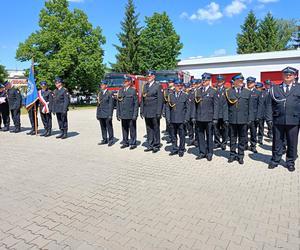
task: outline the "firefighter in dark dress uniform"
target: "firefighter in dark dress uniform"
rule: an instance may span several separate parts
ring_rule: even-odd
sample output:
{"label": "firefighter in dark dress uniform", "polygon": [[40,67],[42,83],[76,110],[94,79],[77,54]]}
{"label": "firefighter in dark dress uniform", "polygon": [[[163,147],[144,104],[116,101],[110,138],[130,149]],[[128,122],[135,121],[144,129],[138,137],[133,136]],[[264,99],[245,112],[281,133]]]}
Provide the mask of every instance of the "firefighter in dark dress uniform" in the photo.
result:
{"label": "firefighter in dark dress uniform", "polygon": [[104,80],[103,80],[100,85],[100,90],[97,97],[97,109],[96,113],[97,121],[98,119],[100,124],[102,135],[102,141],[97,145],[103,145],[108,144],[109,147],[113,145],[114,139],[114,134],[112,120],[114,107],[114,103],[113,96],[112,92],[107,89],[107,85],[108,83]]}
{"label": "firefighter in dark dress uniform", "polygon": [[291,67],[287,67],[282,70],[283,82],[279,85],[273,85],[270,91],[271,101],[267,110],[273,116],[273,135],[272,154],[272,158],[269,164],[269,170],[277,167],[283,154],[283,149],[284,139],[286,138],[287,147],[286,156],[286,167],[291,172],[295,170],[295,163],[297,156],[298,137],[300,121],[300,85],[296,83],[297,69]]}
{"label": "firefighter in dark dress uniform", "polygon": [[7,81],[4,85],[5,85],[7,92],[7,93],[9,108],[14,125],[14,129],[15,130],[9,131],[13,133],[17,133],[21,132],[21,126],[20,115],[22,103],[22,96],[19,90],[18,89],[13,87],[11,83]]}
{"label": "firefighter in dark dress uniform", "polygon": [[[232,78],[233,82],[233,87],[226,91],[226,95],[228,102],[228,111],[230,135],[230,156],[227,162],[231,163],[236,159],[240,164],[244,164],[244,152],[246,143],[247,129],[248,124],[254,121],[254,116],[252,108],[254,108],[250,104],[250,99],[251,93],[248,89],[244,88],[244,84],[243,82],[244,78],[242,74],[237,74]],[[235,151],[238,147],[238,152]]]}
{"label": "firefighter in dark dress uniform", "polygon": [[2,84],[0,84],[0,114],[2,117],[4,127],[3,127],[2,131],[7,132],[5,131],[9,131],[10,120],[9,113],[9,108],[7,95],[7,91],[5,90],[5,86]]}
{"label": "firefighter in dark dress uniform", "polygon": [[51,112],[53,99],[52,92],[48,89],[48,85],[46,81],[41,81],[40,83],[41,91],[40,89],[38,93],[39,99],[39,105],[40,115],[42,122],[44,126],[44,131],[40,136],[48,137],[51,136],[52,130],[52,117]]}
{"label": "firefighter in dark dress uniform", "polygon": [[68,123],[67,114],[70,101],[69,94],[67,90],[63,85],[63,81],[61,78],[57,77],[55,79],[55,84],[56,88],[53,93],[53,97],[52,112],[56,114],[59,127],[60,131],[61,129],[61,134],[56,137],[57,139],[61,138],[62,139],[66,139],[68,136],[67,131],[68,133]]}
{"label": "firefighter in dark dress uniform", "polygon": [[226,96],[225,97],[226,89],[224,85],[225,83],[225,78],[222,74],[217,76],[217,81],[216,88],[218,100],[218,117],[217,122],[214,126],[214,140],[215,148],[220,148],[223,150],[227,149],[226,148],[227,141],[228,135],[228,125],[229,127],[228,118],[228,108]]}
{"label": "firefighter in dark dress uniform", "polygon": [[253,118],[254,120],[250,123],[248,125],[248,129],[246,129],[250,131],[250,146],[249,148],[248,141],[249,141],[248,136],[248,132],[247,135],[246,140],[247,140],[246,144],[246,148],[254,153],[257,153],[256,145],[257,143],[257,130],[260,118],[259,115],[259,109],[260,111],[262,105],[261,98],[260,99],[261,92],[255,88],[256,82],[256,78],[250,76],[246,79],[247,81],[247,87],[251,94],[250,97],[250,104],[252,108],[254,117]]}
{"label": "firefighter in dark dress uniform", "polygon": [[152,151],[153,153],[157,153],[160,149],[160,120],[162,115],[163,105],[163,94],[161,86],[159,82],[155,82],[155,75],[153,71],[150,71],[148,75],[148,82],[143,86],[142,93],[141,106],[140,113],[142,120],[144,117],[146,126],[147,136],[148,147],[143,151],[148,152]]}
{"label": "firefighter in dark dress uniform", "polygon": [[[168,104],[166,107],[166,117],[168,122],[170,122],[170,129],[172,136],[172,145],[173,147],[171,153],[168,155],[177,155],[178,153],[179,157],[183,157],[185,150],[185,126],[189,118],[189,109],[190,107],[188,95],[182,90],[183,86],[181,80],[175,80],[175,90],[169,93],[168,98]],[[178,144],[178,135],[179,137],[179,147]]]}
{"label": "firefighter in dark dress uniform", "polygon": [[199,156],[195,159],[201,159],[205,158],[209,161],[211,161],[213,156],[213,125],[217,123],[218,115],[218,99],[216,90],[210,86],[211,84],[211,74],[205,72],[202,76],[202,87],[197,89],[195,92],[194,105],[192,113],[192,117],[194,122],[196,123],[196,127],[198,139]]}
{"label": "firefighter in dark dress uniform", "polygon": [[[124,77],[123,88],[118,91],[117,98],[117,120],[121,120],[123,140],[123,144],[120,149],[123,149],[129,147],[130,151],[137,147],[137,131],[136,124],[138,116],[138,98],[137,94],[136,89],[132,87],[132,78],[125,75]],[[129,138],[129,133],[130,135],[130,141]]]}
{"label": "firefighter in dark dress uniform", "polygon": [[168,83],[168,87],[167,88],[163,90],[164,101],[163,112],[163,117],[165,117],[166,126],[165,135],[167,136],[166,138],[166,142],[168,143],[172,142],[171,138],[170,125],[167,120],[166,117],[166,107],[168,104],[168,95],[172,92],[174,91],[174,79],[169,79]]}

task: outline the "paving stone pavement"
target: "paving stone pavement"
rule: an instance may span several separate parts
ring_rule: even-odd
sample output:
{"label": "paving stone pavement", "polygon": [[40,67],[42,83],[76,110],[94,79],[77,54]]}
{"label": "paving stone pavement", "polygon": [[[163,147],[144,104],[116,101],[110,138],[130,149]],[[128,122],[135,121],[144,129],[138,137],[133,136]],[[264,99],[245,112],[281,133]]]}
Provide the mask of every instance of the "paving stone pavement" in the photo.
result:
{"label": "paving stone pavement", "polygon": [[[19,134],[0,133],[0,249],[114,249],[118,250],[127,249],[260,249],[300,249],[300,198],[299,161],[293,174],[282,167],[268,171],[266,162],[270,159],[270,143],[258,148],[259,154],[255,155],[247,153],[244,166],[227,164],[228,152],[217,150],[212,162],[195,160],[195,149],[189,148],[189,152],[182,159],[176,156],[170,157],[164,149],[156,154],[143,152],[142,145],[133,151],[119,149],[120,140],[111,148],[96,145],[100,140],[99,124],[95,118],[95,110],[69,111],[70,137],[66,140],[57,140],[54,136],[47,138],[26,135],[25,131]],[[139,141],[144,141],[144,120],[138,119]],[[121,138],[120,122],[114,123],[116,137]],[[26,115],[22,117],[22,126],[28,129],[30,123]],[[57,131],[56,117],[53,118],[54,129]]]}

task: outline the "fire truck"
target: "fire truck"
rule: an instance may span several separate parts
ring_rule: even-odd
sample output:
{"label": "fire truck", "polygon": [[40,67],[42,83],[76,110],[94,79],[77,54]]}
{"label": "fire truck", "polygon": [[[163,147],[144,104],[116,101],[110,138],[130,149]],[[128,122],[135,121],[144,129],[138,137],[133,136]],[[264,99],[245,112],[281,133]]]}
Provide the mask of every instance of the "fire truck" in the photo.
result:
{"label": "fire truck", "polygon": [[128,76],[132,78],[132,88],[133,86],[136,90],[138,94],[139,99],[139,103],[141,101],[141,97],[142,87],[147,81],[147,78],[143,76],[137,75],[128,74],[124,73],[109,73],[105,74],[104,79],[105,80],[108,82],[108,90],[112,91],[115,97],[116,95],[118,90],[119,90],[122,88],[124,79],[124,75]]}
{"label": "fire truck", "polygon": [[[136,90],[138,95],[139,103],[141,100],[142,93],[142,89],[143,85],[147,82],[147,77],[139,75],[135,75],[123,73],[119,73],[113,72],[111,73],[106,73],[104,77],[104,78],[108,83],[108,90],[112,91],[115,97],[116,95],[118,90],[122,89],[124,79],[124,75],[131,77],[133,82],[132,81],[132,85]],[[167,82],[171,79],[180,79],[185,83],[189,82],[191,78],[189,74],[183,71],[173,70],[162,70],[158,71],[155,71],[155,80],[161,83],[162,88],[166,88],[167,86]]]}
{"label": "fire truck", "polygon": [[171,79],[175,80],[179,79],[183,81],[183,83],[186,83],[190,81],[191,80],[191,76],[187,72],[178,70],[156,70],[155,72],[154,70],[155,77],[155,81],[161,82],[160,83],[163,89],[167,88],[167,82]]}

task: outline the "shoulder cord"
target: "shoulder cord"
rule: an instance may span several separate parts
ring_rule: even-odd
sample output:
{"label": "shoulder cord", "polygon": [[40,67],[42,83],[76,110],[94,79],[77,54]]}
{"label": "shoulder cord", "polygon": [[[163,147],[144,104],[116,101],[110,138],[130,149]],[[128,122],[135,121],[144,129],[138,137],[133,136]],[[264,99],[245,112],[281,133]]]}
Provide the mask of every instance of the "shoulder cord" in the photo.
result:
{"label": "shoulder cord", "polygon": [[274,90],[273,86],[270,90],[270,93],[272,97],[274,100],[275,101],[278,103],[282,102],[286,102],[286,98],[282,99],[277,99],[274,94]]}

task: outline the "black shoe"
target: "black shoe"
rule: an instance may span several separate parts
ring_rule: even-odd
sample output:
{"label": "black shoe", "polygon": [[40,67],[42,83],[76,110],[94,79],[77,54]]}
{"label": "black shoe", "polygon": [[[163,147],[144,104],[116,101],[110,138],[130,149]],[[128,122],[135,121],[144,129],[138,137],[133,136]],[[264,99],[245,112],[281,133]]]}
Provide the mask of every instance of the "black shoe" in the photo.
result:
{"label": "black shoe", "polygon": [[48,130],[46,130],[41,134],[39,135],[42,137],[43,137],[47,135],[48,134]]}
{"label": "black shoe", "polygon": [[16,129],[16,128],[13,129],[8,132],[12,133],[15,133]]}
{"label": "black shoe", "polygon": [[109,141],[108,143],[108,147],[114,146],[113,145],[113,141]]}
{"label": "black shoe", "polygon": [[245,151],[250,150],[250,148],[247,144],[245,147]]}
{"label": "black shoe", "polygon": [[47,134],[44,136],[47,137],[51,136],[51,130],[52,129],[48,130]]}
{"label": "black shoe", "polygon": [[109,143],[105,140],[103,140],[99,143],[97,144],[100,145],[104,145]]}
{"label": "black shoe", "polygon": [[61,139],[66,139],[68,136],[66,131],[64,134],[63,132],[63,137],[62,135]]}
{"label": "black shoe", "polygon": [[18,133],[22,131],[21,130],[20,128],[16,128],[14,131],[14,133]]}
{"label": "black shoe", "polygon": [[208,161],[212,161],[212,155],[209,155],[206,157]]}
{"label": "black shoe", "polygon": [[59,139],[63,137],[64,133],[63,132],[59,135],[55,137],[58,139]]}
{"label": "black shoe", "polygon": [[251,147],[250,150],[251,151],[254,153],[258,153],[256,148],[255,147]]}
{"label": "black shoe", "polygon": [[32,128],[27,134],[28,135],[33,135],[35,132]]}
{"label": "black shoe", "polygon": [[166,139],[166,143],[168,144],[172,142],[172,140],[170,139]]}
{"label": "black shoe", "polygon": [[152,148],[148,148],[144,149],[144,152],[149,152],[153,150]]}
{"label": "black shoe", "polygon": [[158,148],[153,148],[152,153],[156,153],[160,151],[160,149]]}
{"label": "black shoe", "polygon": [[129,149],[132,150],[136,149],[138,147],[135,145],[131,145]]}
{"label": "black shoe", "polygon": [[222,145],[221,148],[223,151],[226,150],[226,145]]}
{"label": "black shoe", "polygon": [[268,168],[269,169],[273,169],[279,166],[278,165],[278,164],[273,163],[269,163]]}
{"label": "black shoe", "polygon": [[235,161],[235,158],[234,157],[230,157],[228,160],[228,163],[231,163]]}
{"label": "black shoe", "polygon": [[173,156],[178,154],[178,151],[173,151],[169,153],[169,156]]}
{"label": "black shoe", "polygon": [[9,127],[7,127],[9,126],[5,127],[1,130],[4,132],[5,132],[9,131]]}
{"label": "black shoe", "polygon": [[196,160],[200,160],[205,158],[206,156],[204,154],[200,154],[200,155],[196,157]]}
{"label": "black shoe", "polygon": [[287,167],[288,171],[291,172],[295,171],[295,169],[294,165],[290,165],[288,166]]}
{"label": "black shoe", "polygon": [[184,152],[180,152],[178,153],[179,157],[183,157],[184,156]]}
{"label": "black shoe", "polygon": [[238,161],[239,164],[243,165],[244,164],[244,160],[241,158],[239,158]]}
{"label": "black shoe", "polygon": [[119,148],[123,149],[129,147],[129,145],[125,144],[124,144]]}
{"label": "black shoe", "polygon": [[258,141],[259,146],[260,145],[263,145],[263,141]]}

